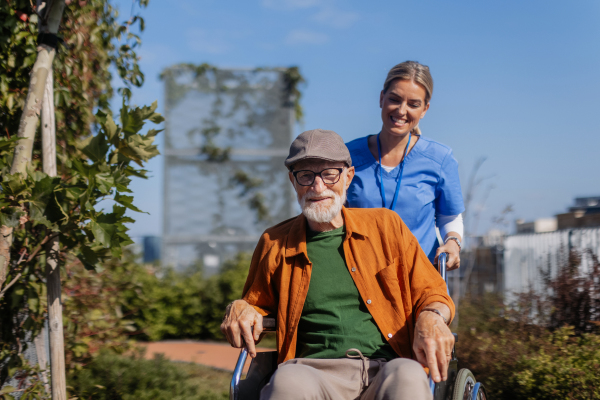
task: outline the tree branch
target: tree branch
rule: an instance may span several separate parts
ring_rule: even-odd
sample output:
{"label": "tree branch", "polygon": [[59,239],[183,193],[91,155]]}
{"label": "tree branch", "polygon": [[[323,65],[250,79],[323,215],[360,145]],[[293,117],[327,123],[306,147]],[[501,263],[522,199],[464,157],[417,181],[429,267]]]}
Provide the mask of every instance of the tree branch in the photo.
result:
{"label": "tree branch", "polygon": [[18,273],[13,280],[6,285],[2,291],[0,291],[0,298],[1,300],[4,296],[7,290],[16,283],[16,281],[23,275],[20,273]]}

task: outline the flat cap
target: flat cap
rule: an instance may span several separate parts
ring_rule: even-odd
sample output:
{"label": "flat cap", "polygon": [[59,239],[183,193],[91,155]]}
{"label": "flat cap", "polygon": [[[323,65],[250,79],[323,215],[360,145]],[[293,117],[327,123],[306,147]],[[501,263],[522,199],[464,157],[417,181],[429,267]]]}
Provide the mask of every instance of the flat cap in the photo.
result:
{"label": "flat cap", "polygon": [[352,164],[350,153],[343,140],[336,132],[330,130],[316,129],[303,132],[291,143],[289,154],[285,161],[285,165],[288,169],[294,164],[302,160],[312,158],[335,162],[345,162],[349,168]]}

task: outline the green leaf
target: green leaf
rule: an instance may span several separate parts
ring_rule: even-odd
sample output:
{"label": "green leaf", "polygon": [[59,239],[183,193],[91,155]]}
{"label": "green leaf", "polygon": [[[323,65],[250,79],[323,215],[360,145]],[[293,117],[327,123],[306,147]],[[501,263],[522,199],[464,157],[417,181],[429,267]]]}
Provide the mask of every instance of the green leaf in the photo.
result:
{"label": "green leaf", "polygon": [[125,207],[114,204],[113,207],[113,214],[114,214],[116,219],[119,220],[121,220],[124,216],[126,212],[127,208]]}
{"label": "green leaf", "polygon": [[121,112],[121,121],[123,125],[123,131],[127,139],[130,135],[136,134],[141,130],[145,123],[144,120],[149,120],[152,122],[159,123],[165,120],[160,114],[155,112],[158,103],[154,101],[151,106],[137,107],[130,111],[124,106]]}
{"label": "green leaf", "polygon": [[113,175],[113,177],[117,191],[130,193],[132,192],[128,187],[131,181],[121,170],[117,170]]}
{"label": "green leaf", "polygon": [[117,226],[115,225],[117,221],[114,214],[110,214],[102,214],[96,218],[96,222],[95,220],[90,221],[90,227],[94,236],[95,240],[104,247],[107,248],[110,246],[113,237],[117,232]]}
{"label": "green leaf", "polygon": [[143,161],[147,161],[153,157],[160,154],[156,145],[153,145],[154,139],[153,137],[148,137],[137,134],[128,137],[126,144],[127,147],[123,147],[119,149],[122,154],[130,158],[141,166]]}
{"label": "green leaf", "polygon": [[12,386],[7,385],[0,388],[0,395],[8,394],[16,391],[18,389]]}
{"label": "green leaf", "polygon": [[[35,225],[42,224],[51,229],[52,224],[47,217],[47,209],[50,202],[54,202],[54,191],[56,187],[60,182],[60,178],[53,178],[44,174],[43,173],[43,178],[35,182],[34,186],[33,186],[29,203],[30,219]],[[56,220],[57,215],[53,215],[53,219]],[[59,214],[58,219],[63,218]]]}
{"label": "green leaf", "polygon": [[84,245],[80,248],[81,252],[78,256],[78,258],[82,263],[87,270],[95,270],[99,262],[99,259],[96,253],[92,249]]}
{"label": "green leaf", "polygon": [[85,189],[80,187],[73,186],[69,186],[64,189],[64,192],[68,200],[78,200],[85,191]]}
{"label": "green leaf", "polygon": [[25,194],[29,191],[28,185],[20,174],[16,174],[12,175],[5,175],[3,179],[2,186],[2,193],[6,196],[12,196],[17,197]]}
{"label": "green leaf", "polygon": [[91,167],[86,163],[82,163],[80,160],[74,159],[72,161],[73,166],[77,172],[85,178],[89,178],[90,172]]}
{"label": "green leaf", "polygon": [[130,196],[122,195],[118,193],[116,193],[114,200],[118,203],[132,210],[137,212],[144,213],[144,212],[132,204],[133,202],[134,197]]}
{"label": "green leaf", "polygon": [[35,312],[36,314],[39,310],[40,306],[40,300],[35,290],[29,290],[28,292],[27,299],[27,303],[30,310]]}
{"label": "green leaf", "polygon": [[22,208],[18,207],[7,207],[2,209],[0,213],[0,223],[5,226],[12,228],[17,228],[20,224],[20,218],[26,214]]}
{"label": "green leaf", "polygon": [[125,168],[124,172],[126,176],[133,176],[138,177],[144,179],[148,179],[147,175],[148,171],[143,169],[136,169],[130,166],[126,167],[128,168]]}
{"label": "green leaf", "polygon": [[115,139],[118,139],[118,135],[119,131],[118,127],[115,123],[112,117],[113,116],[107,115],[105,125],[104,123],[104,128],[109,141],[114,144]]}
{"label": "green leaf", "polygon": [[87,156],[94,162],[104,161],[110,147],[104,135],[99,133],[95,136],[91,136],[78,144],[77,147]]}
{"label": "green leaf", "polygon": [[154,137],[155,136],[159,133],[165,130],[163,129],[158,129],[160,130],[152,129],[147,132],[146,136],[150,137]]}
{"label": "green leaf", "polygon": [[115,182],[113,176],[108,172],[106,173],[95,174],[95,182],[97,186],[98,190],[100,190],[100,192],[104,194],[108,194],[115,185]]}
{"label": "green leaf", "polygon": [[163,122],[165,119],[162,115],[158,113],[153,113],[148,119],[153,122],[157,124]]}
{"label": "green leaf", "polygon": [[102,111],[104,110],[99,109],[96,113],[96,120],[102,125],[104,125],[106,123],[106,119],[108,115],[110,115],[109,113]]}

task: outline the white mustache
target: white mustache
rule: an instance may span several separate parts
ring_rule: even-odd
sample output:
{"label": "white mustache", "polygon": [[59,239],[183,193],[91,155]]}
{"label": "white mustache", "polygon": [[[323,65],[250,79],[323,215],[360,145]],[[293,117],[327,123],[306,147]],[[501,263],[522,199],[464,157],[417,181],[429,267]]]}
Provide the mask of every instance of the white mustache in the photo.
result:
{"label": "white mustache", "polygon": [[319,194],[313,192],[309,192],[307,193],[303,196],[303,200],[308,200],[317,199],[317,200],[330,198],[335,197],[335,193],[332,190],[328,189],[323,192]]}

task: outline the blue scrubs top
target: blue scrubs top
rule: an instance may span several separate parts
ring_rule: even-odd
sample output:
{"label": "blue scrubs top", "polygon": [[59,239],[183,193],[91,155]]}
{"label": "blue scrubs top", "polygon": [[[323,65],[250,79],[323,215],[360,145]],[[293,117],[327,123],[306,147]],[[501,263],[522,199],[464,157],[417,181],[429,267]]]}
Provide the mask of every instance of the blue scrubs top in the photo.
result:
{"label": "blue scrubs top", "polygon": [[[449,147],[422,136],[420,138],[406,157],[404,164],[404,169],[397,201],[394,209],[417,239],[425,253],[432,262],[439,246],[435,230],[435,214],[456,215],[465,211],[458,171],[458,164]],[[379,163],[368,149],[368,136],[347,143],[356,173],[347,193],[347,207],[360,208],[379,208],[384,207],[381,196]],[[385,207],[390,207],[395,191],[400,167],[396,166],[391,172],[382,170],[387,203]]]}

